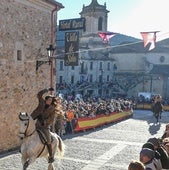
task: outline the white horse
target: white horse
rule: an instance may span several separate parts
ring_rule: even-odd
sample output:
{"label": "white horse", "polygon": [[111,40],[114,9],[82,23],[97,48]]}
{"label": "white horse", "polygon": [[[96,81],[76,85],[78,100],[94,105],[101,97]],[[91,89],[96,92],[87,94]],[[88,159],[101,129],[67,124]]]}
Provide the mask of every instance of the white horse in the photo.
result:
{"label": "white horse", "polygon": [[[19,135],[22,140],[21,146],[20,150],[22,155],[22,160],[23,170],[26,170],[29,165],[33,163],[36,159],[40,157],[44,157],[48,159],[48,151],[47,147],[42,141],[40,138],[35,126],[35,120],[31,119],[33,118],[26,113],[24,112],[19,114],[20,124],[20,130]],[[53,138],[52,144],[53,156],[55,155],[56,151],[58,151],[58,157],[60,161],[64,154],[64,152],[65,146],[61,138],[56,134],[51,132],[51,134]],[[54,170],[54,167],[52,163],[49,163],[48,168],[48,170]]]}

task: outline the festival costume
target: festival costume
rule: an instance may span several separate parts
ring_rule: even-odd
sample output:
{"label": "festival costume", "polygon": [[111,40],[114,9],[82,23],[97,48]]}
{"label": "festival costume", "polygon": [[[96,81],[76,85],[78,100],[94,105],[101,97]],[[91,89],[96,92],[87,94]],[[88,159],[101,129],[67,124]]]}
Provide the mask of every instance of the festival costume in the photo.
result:
{"label": "festival costume", "polygon": [[46,103],[42,96],[43,96],[44,93],[48,92],[47,88],[39,92],[37,96],[39,100],[39,104],[37,108],[31,113],[31,115],[34,120],[37,119],[36,125],[36,129],[37,129],[41,130],[44,134],[46,138],[46,144],[48,149],[49,155],[49,163],[51,163],[55,160],[54,159],[52,155],[52,147],[51,143],[50,126],[54,123],[55,117],[55,106],[51,104],[52,105],[46,105]]}

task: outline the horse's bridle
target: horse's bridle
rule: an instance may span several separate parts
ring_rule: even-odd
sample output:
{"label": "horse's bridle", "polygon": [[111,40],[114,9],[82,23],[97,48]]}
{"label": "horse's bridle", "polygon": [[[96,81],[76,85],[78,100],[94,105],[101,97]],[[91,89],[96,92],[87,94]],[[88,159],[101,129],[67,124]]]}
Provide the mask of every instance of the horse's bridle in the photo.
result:
{"label": "horse's bridle", "polygon": [[[29,121],[29,117],[25,118],[22,118],[20,115],[19,118],[21,121],[26,121],[25,124],[26,128],[24,132],[19,132],[19,134],[24,135],[24,137],[20,137],[21,139],[21,140],[32,135],[36,130],[37,129],[33,130],[33,132],[29,134],[27,134],[27,132],[30,122]],[[27,122],[27,123],[26,124],[26,122]]]}

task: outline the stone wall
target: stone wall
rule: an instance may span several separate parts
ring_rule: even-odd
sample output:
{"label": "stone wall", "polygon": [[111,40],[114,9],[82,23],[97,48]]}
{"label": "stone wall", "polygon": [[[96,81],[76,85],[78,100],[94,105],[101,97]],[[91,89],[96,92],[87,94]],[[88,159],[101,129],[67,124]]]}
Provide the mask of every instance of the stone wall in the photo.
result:
{"label": "stone wall", "polygon": [[[41,1],[36,0],[32,2],[28,0],[1,0],[0,3],[0,70],[0,110],[1,120],[0,127],[1,131],[0,136],[0,152],[14,148],[18,146],[20,142],[18,138],[19,124],[18,114],[22,111],[29,113],[37,106],[37,100],[36,95],[39,90],[46,88],[50,86],[50,65],[42,65],[36,72],[36,60],[42,58],[47,60],[47,53],[46,48],[50,45],[51,27],[51,11],[53,10],[54,6],[47,4],[41,4]],[[36,2],[37,4],[33,3]]]}

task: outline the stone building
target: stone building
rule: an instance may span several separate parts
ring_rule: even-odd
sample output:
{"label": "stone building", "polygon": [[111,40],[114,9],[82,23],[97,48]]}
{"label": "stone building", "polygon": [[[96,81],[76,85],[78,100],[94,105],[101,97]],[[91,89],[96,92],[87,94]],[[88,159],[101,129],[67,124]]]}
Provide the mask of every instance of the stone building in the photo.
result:
{"label": "stone building", "polygon": [[1,120],[0,127],[1,131],[0,136],[0,152],[14,148],[19,145],[18,134],[18,130],[19,122],[18,116],[19,112],[24,112],[31,113],[38,103],[36,96],[37,92],[42,89],[50,87],[50,64],[45,64],[41,65],[36,71],[37,60],[48,60],[47,55],[47,51],[46,49],[52,42],[54,46],[55,38],[54,21],[57,17],[57,13],[63,6],[62,4],[54,0],[8,0],[0,0],[0,23],[1,21],[0,30],[0,74],[1,78],[0,85],[0,110]]}
{"label": "stone building", "polygon": [[167,47],[168,40],[163,41],[156,43],[156,48],[150,51],[146,48],[143,47],[143,43],[140,39],[136,39],[125,35],[118,34],[113,37],[108,44],[103,44],[101,39],[98,35],[99,31],[106,32],[107,30],[107,20],[109,11],[107,10],[106,3],[104,5],[100,5],[96,0],[91,0],[91,3],[87,6],[83,5],[82,10],[79,14],[86,19],[86,29],[80,31],[81,35],[79,43],[79,65],[75,67],[68,66],[64,66],[64,47],[58,49],[57,66],[56,74],[58,75],[56,81],[57,86],[56,87],[57,92],[74,94],[79,93],[89,96],[109,96],[113,97],[120,96],[137,97],[139,92],[151,92],[156,94],[160,94],[164,97],[169,97],[168,88],[169,90],[169,64],[168,45]]}

